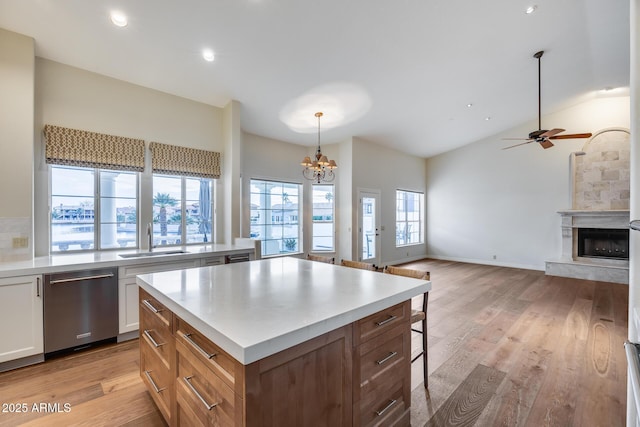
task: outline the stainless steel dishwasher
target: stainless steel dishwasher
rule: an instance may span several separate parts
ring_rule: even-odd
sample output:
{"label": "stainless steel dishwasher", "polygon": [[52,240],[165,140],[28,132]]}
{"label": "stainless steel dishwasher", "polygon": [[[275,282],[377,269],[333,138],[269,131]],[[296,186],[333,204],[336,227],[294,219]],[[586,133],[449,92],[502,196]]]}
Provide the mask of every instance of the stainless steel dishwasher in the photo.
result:
{"label": "stainless steel dishwasher", "polygon": [[50,356],[54,353],[64,350],[78,350],[88,347],[97,342],[107,340],[115,340],[118,333],[118,293],[117,268],[106,268],[50,274],[44,275],[44,346],[45,356]]}

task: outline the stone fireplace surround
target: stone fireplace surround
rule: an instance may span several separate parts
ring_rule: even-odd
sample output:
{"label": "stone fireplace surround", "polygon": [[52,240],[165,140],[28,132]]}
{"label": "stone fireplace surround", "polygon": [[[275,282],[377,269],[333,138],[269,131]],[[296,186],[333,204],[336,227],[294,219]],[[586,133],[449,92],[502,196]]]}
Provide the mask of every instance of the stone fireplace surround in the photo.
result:
{"label": "stone fireplace surround", "polygon": [[578,229],[582,228],[603,229],[628,229],[630,219],[629,210],[566,210],[558,212],[561,216],[562,242],[562,254],[560,260],[546,261],[546,274],[550,275],[627,284],[629,280],[629,261],[622,259],[586,258],[578,256],[577,241]]}

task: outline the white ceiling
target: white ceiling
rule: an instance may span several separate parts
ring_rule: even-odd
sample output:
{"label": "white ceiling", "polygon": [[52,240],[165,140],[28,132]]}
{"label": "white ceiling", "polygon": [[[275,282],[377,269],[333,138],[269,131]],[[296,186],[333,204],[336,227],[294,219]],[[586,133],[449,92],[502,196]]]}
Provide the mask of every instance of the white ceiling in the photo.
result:
{"label": "white ceiling", "polygon": [[[355,136],[424,157],[444,152],[537,119],[537,62],[532,56],[537,50],[546,50],[542,62],[542,115],[567,106],[605,87],[629,87],[629,0],[328,0],[320,1],[298,0],[0,0],[0,27],[34,37],[37,56],[220,107],[233,99],[242,103],[242,128],[251,133],[312,147],[317,141],[317,122],[312,112],[322,110],[322,144],[334,143]],[[311,125],[307,133],[297,133],[281,121],[281,116],[301,110]],[[120,29],[111,24],[108,12],[119,9],[129,16],[129,26]],[[204,62],[200,52],[207,46],[217,54],[214,62]],[[526,15],[524,9],[535,2],[537,13]],[[352,121],[331,128],[342,115]],[[569,133],[586,131],[582,129],[566,129]]]}

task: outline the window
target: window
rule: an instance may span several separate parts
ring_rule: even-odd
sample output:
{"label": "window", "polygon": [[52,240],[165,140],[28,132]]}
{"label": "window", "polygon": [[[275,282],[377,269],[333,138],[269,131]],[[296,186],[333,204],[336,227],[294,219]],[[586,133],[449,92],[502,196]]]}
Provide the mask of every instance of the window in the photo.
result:
{"label": "window", "polygon": [[313,190],[312,195],[313,200],[312,213],[312,251],[323,251],[332,252],[335,250],[334,245],[334,185],[312,185]]}
{"label": "window", "polygon": [[138,191],[138,173],[90,168],[51,165],[51,209],[50,230],[51,234],[50,245],[51,252],[79,250],[109,249],[123,247],[138,247],[137,233]]}
{"label": "window", "polygon": [[153,174],[153,246],[162,246],[200,243],[213,241],[212,234],[212,180],[207,178],[195,178],[179,176]]}
{"label": "window", "polygon": [[250,237],[262,240],[262,255],[265,256],[301,252],[301,230],[299,221],[300,213],[301,188],[300,184],[252,179],[250,183]]}
{"label": "window", "polygon": [[396,246],[402,246],[423,243],[424,239],[424,193],[396,190]]}

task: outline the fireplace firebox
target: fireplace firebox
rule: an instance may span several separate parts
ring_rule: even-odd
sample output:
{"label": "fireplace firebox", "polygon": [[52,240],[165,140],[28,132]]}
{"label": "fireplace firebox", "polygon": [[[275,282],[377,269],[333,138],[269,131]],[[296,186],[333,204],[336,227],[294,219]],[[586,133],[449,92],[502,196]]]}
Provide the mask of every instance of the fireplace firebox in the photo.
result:
{"label": "fireplace firebox", "polygon": [[629,259],[629,229],[608,229],[586,228],[579,228],[577,238],[577,255],[580,257],[595,258],[618,259]]}

